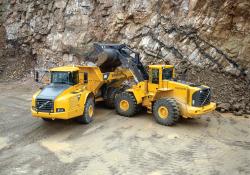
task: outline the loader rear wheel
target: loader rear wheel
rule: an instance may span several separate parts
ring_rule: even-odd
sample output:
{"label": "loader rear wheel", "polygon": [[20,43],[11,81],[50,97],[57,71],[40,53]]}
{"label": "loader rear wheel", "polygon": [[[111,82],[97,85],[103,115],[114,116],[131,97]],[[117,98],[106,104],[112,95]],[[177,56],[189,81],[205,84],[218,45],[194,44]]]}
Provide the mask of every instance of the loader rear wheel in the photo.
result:
{"label": "loader rear wheel", "polygon": [[180,113],[179,106],[175,99],[171,99],[172,98],[168,99],[160,99],[155,102],[153,108],[153,114],[156,121],[158,123],[162,125],[169,126],[173,125],[178,121],[180,117]]}
{"label": "loader rear wheel", "polygon": [[109,108],[113,109],[115,106],[114,102],[116,94],[120,91],[119,90],[118,88],[110,87],[108,90],[107,95],[107,99],[105,101],[105,105]]}
{"label": "loader rear wheel", "polygon": [[86,99],[84,110],[83,115],[76,118],[77,122],[84,124],[88,124],[93,121],[94,109],[94,102],[93,98],[87,98],[87,101]]}
{"label": "loader rear wheel", "polygon": [[117,94],[115,98],[115,108],[117,113],[123,116],[127,117],[131,117],[135,115],[137,110],[137,105],[135,97],[131,94],[127,92],[124,92]]}

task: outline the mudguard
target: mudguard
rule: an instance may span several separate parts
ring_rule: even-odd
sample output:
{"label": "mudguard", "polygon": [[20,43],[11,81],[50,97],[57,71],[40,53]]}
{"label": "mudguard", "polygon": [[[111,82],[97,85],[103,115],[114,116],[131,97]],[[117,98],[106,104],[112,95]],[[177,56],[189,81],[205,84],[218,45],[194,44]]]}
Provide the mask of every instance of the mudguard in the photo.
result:
{"label": "mudguard", "polygon": [[84,113],[84,108],[87,98],[90,97],[94,99],[94,95],[91,91],[85,90],[81,93],[81,94],[79,102],[79,104],[81,107]]}
{"label": "mudguard", "polygon": [[126,91],[134,95],[134,96],[136,100],[137,104],[141,104],[142,102],[143,94],[139,91],[135,89],[127,89]]}

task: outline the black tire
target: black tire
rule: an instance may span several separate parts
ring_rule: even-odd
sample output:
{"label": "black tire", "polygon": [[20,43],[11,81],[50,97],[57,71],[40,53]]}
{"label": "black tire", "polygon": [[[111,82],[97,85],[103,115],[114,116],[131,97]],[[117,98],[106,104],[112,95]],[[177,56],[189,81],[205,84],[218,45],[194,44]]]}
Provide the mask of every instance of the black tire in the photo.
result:
{"label": "black tire", "polygon": [[[173,125],[179,120],[180,116],[180,111],[179,106],[175,99],[170,98],[168,99],[167,99],[163,98],[165,99],[160,99],[155,102],[153,106],[153,114],[156,121],[158,123],[162,125],[169,126]],[[167,113],[165,113],[166,116],[161,115],[159,111],[159,110],[163,108],[163,110],[167,109]]]}
{"label": "black tire", "polygon": [[[135,115],[137,111],[137,105],[135,97],[130,93],[126,92],[122,92],[122,93],[117,94],[115,98],[115,106],[116,112],[120,115],[127,117],[131,117]],[[127,110],[123,109],[122,110],[122,106],[120,104],[123,102],[121,101],[126,101],[128,103],[128,107]]]}
{"label": "black tire", "polygon": [[107,95],[107,99],[105,101],[106,108],[107,107],[111,109],[113,109],[115,106],[115,102],[114,104],[116,94],[120,91],[119,90],[118,88],[110,87],[109,89],[108,87]]}
{"label": "black tire", "polygon": [[43,118],[42,117],[43,121],[50,122],[53,120],[49,118]]}
{"label": "black tire", "polygon": [[[76,121],[82,124],[88,124],[92,122],[93,121],[94,109],[95,105],[94,107],[94,102],[93,98],[89,98],[91,97],[87,98],[87,99],[85,103],[83,115],[76,118]],[[90,113],[91,107],[93,111],[92,114]]]}

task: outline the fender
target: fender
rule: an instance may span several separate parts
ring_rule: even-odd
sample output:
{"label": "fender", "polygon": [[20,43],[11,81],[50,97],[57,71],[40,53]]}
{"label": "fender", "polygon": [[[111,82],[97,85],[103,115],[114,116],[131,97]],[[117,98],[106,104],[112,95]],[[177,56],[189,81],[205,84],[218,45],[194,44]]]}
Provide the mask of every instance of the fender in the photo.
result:
{"label": "fender", "polygon": [[79,105],[83,111],[84,113],[84,108],[86,101],[88,97],[92,97],[94,100],[94,95],[91,91],[87,90],[84,90],[81,94],[80,100],[79,101]]}
{"label": "fender", "polygon": [[142,99],[144,96],[144,94],[139,91],[141,90],[133,89],[128,89],[125,91],[129,92],[134,95],[135,98],[137,102],[137,104],[141,104],[142,103]]}

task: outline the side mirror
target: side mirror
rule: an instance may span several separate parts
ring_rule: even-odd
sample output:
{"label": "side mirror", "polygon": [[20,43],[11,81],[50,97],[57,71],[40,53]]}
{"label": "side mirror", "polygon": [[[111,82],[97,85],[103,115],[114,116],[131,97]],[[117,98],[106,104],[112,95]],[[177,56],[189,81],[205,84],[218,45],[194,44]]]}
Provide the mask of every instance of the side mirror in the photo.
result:
{"label": "side mirror", "polygon": [[35,71],[35,77],[34,75],[35,79],[35,82],[39,82],[39,72],[37,71]]}
{"label": "side mirror", "polygon": [[49,71],[48,71],[44,69],[35,69],[34,72],[34,81],[38,83],[46,84],[49,83],[50,78],[50,74]]}

